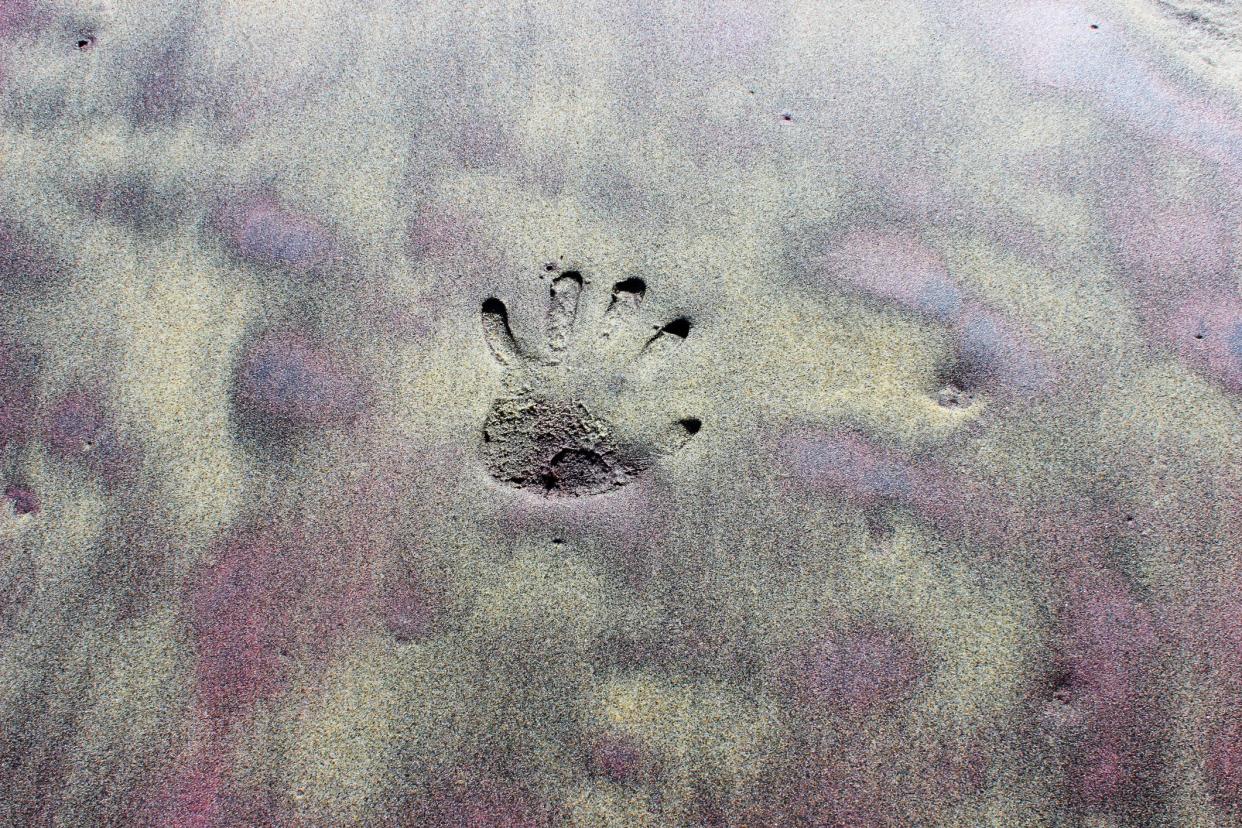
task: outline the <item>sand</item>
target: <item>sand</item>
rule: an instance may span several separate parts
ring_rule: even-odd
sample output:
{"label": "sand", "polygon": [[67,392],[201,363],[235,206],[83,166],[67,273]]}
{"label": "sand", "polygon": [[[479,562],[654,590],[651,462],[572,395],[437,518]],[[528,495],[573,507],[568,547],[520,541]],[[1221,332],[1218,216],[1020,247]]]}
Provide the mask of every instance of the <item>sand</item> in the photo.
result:
{"label": "sand", "polygon": [[1224,826],[1242,824],[1242,252],[1238,15],[1225,4],[982,0],[446,3],[386,0],[0,0],[0,825],[347,828],[1059,826]]}

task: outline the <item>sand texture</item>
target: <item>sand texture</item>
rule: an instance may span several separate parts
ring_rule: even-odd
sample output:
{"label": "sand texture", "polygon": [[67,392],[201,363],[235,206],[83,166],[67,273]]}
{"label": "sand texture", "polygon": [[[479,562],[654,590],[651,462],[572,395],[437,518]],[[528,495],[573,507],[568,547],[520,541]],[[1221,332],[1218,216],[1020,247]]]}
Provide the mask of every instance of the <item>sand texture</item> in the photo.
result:
{"label": "sand texture", "polygon": [[1242,21],[1236,4],[1206,0],[788,0],[457,0],[0,0],[0,828],[1114,828],[1242,826]]}

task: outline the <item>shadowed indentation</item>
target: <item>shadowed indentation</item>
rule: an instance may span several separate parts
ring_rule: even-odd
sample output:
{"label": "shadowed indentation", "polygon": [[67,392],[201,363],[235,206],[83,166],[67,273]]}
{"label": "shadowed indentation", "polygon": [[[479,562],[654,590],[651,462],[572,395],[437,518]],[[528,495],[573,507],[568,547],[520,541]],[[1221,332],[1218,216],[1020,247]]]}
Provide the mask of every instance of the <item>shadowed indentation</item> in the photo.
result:
{"label": "shadowed indentation", "polygon": [[672,424],[667,431],[662,449],[667,453],[673,453],[684,447],[693,437],[699,433],[702,427],[701,419],[690,417],[680,419]]}
{"label": "shadowed indentation", "polygon": [[938,371],[937,382],[938,387],[952,386],[960,391],[975,392],[984,389],[1020,396],[1029,396],[1046,391],[1052,386],[1056,371],[1031,339],[1014,331],[996,315],[986,310],[972,308],[962,314],[954,327],[956,341],[954,359]]}
{"label": "shadowed indentation", "polygon": [[608,305],[603,314],[603,324],[599,335],[604,339],[609,339],[635,317],[646,293],[646,282],[640,278],[634,277],[619,281],[614,285]]}
{"label": "shadowed indentation", "polygon": [[635,321],[643,299],[647,294],[647,283],[636,277],[632,277],[618,282],[612,286],[612,294],[609,300],[609,307],[604,309],[604,318],[600,330],[600,339],[610,339],[621,331],[627,325]]}
{"label": "shadowed indentation", "polygon": [[605,493],[626,484],[641,470],[642,465],[632,458],[623,457],[612,437],[607,423],[594,416],[580,403],[572,401],[556,401],[526,394],[497,400],[483,427],[483,454],[490,473],[496,479],[519,488],[535,490],[545,496],[578,496]]}
{"label": "shadowed indentation", "polygon": [[574,326],[578,310],[578,304],[583,286],[583,279],[577,271],[569,271],[553,280],[550,290],[550,300],[547,321],[547,334],[549,347],[555,353],[563,351],[566,347]]}
{"label": "shadowed indentation", "polygon": [[661,348],[673,343],[678,343],[688,338],[692,325],[688,317],[679,317],[662,326],[654,336],[649,339],[643,349],[644,353],[656,348]]}
{"label": "shadowed indentation", "polygon": [[614,312],[620,306],[638,307],[645,295],[646,289],[645,281],[637,277],[632,277],[621,281],[614,285],[609,306],[606,312]]}
{"label": "shadowed indentation", "polygon": [[[551,280],[546,321],[549,354],[526,354],[512,332],[505,303],[493,296],[482,303],[481,320],[485,340],[499,363],[514,372],[505,384],[513,393],[495,399],[482,428],[480,450],[489,474],[497,481],[547,497],[580,497],[606,493],[631,483],[658,458],[679,450],[702,428],[701,420],[691,417],[668,421],[642,438],[620,439],[612,422],[590,411],[574,388],[560,388],[552,376],[563,371],[544,372],[557,368],[562,351],[585,344],[574,333],[581,296],[587,282],[578,271],[568,269]],[[637,349],[648,328],[637,322],[636,312],[647,288],[644,280],[632,278],[615,283],[598,338],[606,341],[612,334],[628,328],[624,343]],[[680,343],[689,333],[691,322],[683,316],[659,328],[648,344],[660,338]],[[625,385],[625,377],[615,369],[608,374],[610,391],[616,395]],[[603,354],[610,359],[631,360],[634,356],[609,349]]]}
{"label": "shadowed indentation", "polygon": [[518,362],[521,356],[509,323],[507,309],[503,302],[492,296],[483,302],[481,312],[484,337],[495,358],[503,365],[512,365]]}

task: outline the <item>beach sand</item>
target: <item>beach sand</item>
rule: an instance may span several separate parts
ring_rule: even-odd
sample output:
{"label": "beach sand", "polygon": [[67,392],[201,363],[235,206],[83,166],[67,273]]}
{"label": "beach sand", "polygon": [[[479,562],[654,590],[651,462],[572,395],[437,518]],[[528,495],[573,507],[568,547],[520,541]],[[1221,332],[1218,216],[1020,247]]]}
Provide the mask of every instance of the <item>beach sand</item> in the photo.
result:
{"label": "beach sand", "polygon": [[961,0],[442,2],[383,0],[0,0],[0,825],[347,828],[1059,826],[1225,826],[1242,824],[1242,206],[1239,16],[1223,4]]}

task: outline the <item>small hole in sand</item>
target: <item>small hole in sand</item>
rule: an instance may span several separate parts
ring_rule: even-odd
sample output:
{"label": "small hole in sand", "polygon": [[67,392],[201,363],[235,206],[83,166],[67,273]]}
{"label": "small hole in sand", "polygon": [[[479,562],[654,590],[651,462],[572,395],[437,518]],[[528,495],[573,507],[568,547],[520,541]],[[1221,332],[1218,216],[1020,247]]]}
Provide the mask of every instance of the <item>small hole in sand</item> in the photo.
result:
{"label": "small hole in sand", "polygon": [[662,333],[673,335],[681,339],[687,339],[691,328],[691,324],[689,319],[685,317],[680,317],[664,325],[662,329]]}
{"label": "small hole in sand", "polygon": [[76,42],[76,48],[81,51],[89,51],[94,48],[96,41],[95,37],[92,35],[81,35]]}
{"label": "small hole in sand", "polygon": [[1099,30],[1100,26],[1097,24],[1090,24],[1090,28],[1094,30]]}
{"label": "small hole in sand", "polygon": [[557,268],[556,264],[552,262],[549,262],[544,264],[544,270],[548,272],[554,272]]}
{"label": "small hole in sand", "polygon": [[635,277],[630,277],[615,284],[613,290],[614,296],[621,294],[630,294],[642,297],[646,290],[646,284],[641,278]]}
{"label": "small hole in sand", "polygon": [[697,434],[701,430],[702,424],[698,418],[686,418],[679,421],[679,423],[686,432],[688,434],[692,436]]}
{"label": "small hole in sand", "polygon": [[793,119],[792,114],[788,113],[783,113],[781,117],[783,121],[787,122],[791,122]]}

